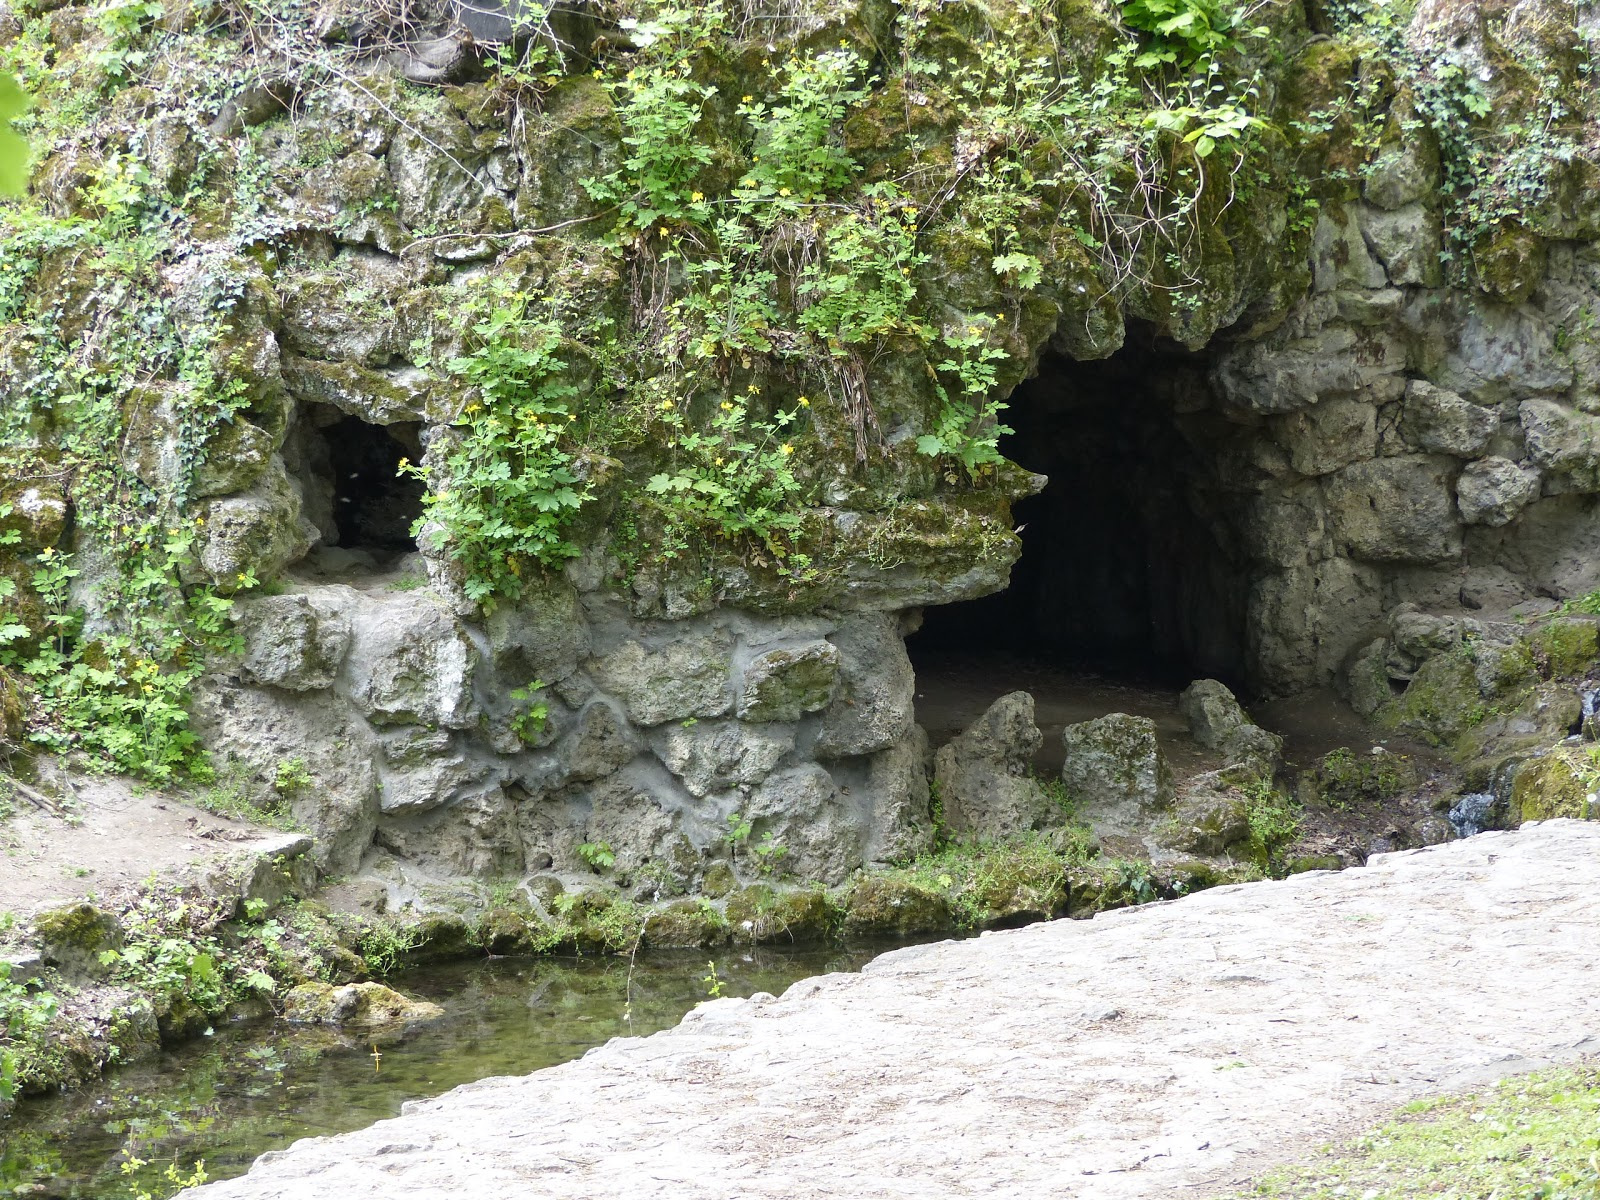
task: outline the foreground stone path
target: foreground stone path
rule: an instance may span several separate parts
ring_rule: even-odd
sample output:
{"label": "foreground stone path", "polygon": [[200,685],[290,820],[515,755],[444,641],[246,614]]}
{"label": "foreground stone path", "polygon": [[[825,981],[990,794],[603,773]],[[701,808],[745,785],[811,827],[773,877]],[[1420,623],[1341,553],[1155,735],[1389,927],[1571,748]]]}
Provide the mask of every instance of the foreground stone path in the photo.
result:
{"label": "foreground stone path", "polygon": [[888,954],[857,975],[805,980],[780,997],[703,1004],[677,1028],[645,1039],[617,1040],[572,1063],[521,1078],[486,1080],[408,1107],[400,1118],[263,1157],[246,1177],[184,1193],[203,1200],[289,1198],[707,1197],[1078,1197],[1201,1196],[1229,1190],[1263,1164],[1305,1153],[1326,1135],[1408,1099],[1600,1048],[1600,825],[1560,821],[1379,859],[1369,868],[1210,891],[1181,901]]}

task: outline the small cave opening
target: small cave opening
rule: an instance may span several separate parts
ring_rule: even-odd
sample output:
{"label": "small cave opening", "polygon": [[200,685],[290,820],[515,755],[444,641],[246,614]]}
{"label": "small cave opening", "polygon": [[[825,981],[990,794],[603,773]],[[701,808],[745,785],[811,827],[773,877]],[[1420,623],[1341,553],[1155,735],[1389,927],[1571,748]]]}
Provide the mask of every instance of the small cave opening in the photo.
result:
{"label": "small cave opening", "polygon": [[423,511],[424,485],[420,479],[400,474],[401,460],[419,461],[423,452],[420,423],[373,424],[327,405],[309,404],[303,416],[298,440],[305,514],[322,533],[322,547],[336,548],[351,564],[381,568],[418,549],[411,528]]}
{"label": "small cave opening", "polygon": [[1120,710],[1171,719],[1175,693],[1195,678],[1215,677],[1238,689],[1246,680],[1247,572],[1235,549],[1238,498],[1218,476],[1217,453],[1227,425],[1213,407],[1207,355],[1157,337],[1148,327],[1130,326],[1124,347],[1103,360],[1081,361],[1047,351],[1033,377],[1016,388],[1002,419],[1015,430],[999,444],[1005,456],[1050,480],[1043,490],[1012,508],[1023,548],[1007,589],[972,601],[928,608],[907,646],[916,669],[919,717],[937,743],[959,731],[999,695],[1020,688],[1034,693],[1049,746],[1051,727]]}

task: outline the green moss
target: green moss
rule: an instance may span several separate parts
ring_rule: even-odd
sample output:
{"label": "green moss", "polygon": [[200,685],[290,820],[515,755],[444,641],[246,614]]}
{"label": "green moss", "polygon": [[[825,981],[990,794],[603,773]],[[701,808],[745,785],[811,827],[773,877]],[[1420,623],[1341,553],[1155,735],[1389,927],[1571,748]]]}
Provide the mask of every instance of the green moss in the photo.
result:
{"label": "green moss", "polygon": [[1600,654],[1600,631],[1593,620],[1566,619],[1554,621],[1530,633],[1526,639],[1528,653],[1546,678],[1559,678],[1583,674]]}
{"label": "green moss", "polygon": [[1464,655],[1444,654],[1431,658],[1420,667],[1403,694],[1377,713],[1377,721],[1387,729],[1413,734],[1436,746],[1446,746],[1489,714],[1482,700],[1471,664]]}
{"label": "green moss", "polygon": [[1407,756],[1393,753],[1361,754],[1347,748],[1340,748],[1326,754],[1312,769],[1301,775],[1301,796],[1306,803],[1320,803],[1334,809],[1347,810],[1365,804],[1381,803],[1415,788],[1421,782],[1421,772]]}
{"label": "green moss", "polygon": [[1600,784],[1600,752],[1592,747],[1584,751],[1562,748],[1520,764],[1513,779],[1510,801],[1510,821],[1512,828],[1525,821],[1559,818],[1584,818],[1597,815],[1587,799]]}
{"label": "green moss", "polygon": [[654,948],[706,948],[725,944],[730,940],[731,932],[727,919],[718,908],[706,901],[679,900],[652,912],[644,924],[645,943]]}
{"label": "green moss", "polygon": [[937,890],[923,886],[908,878],[878,874],[869,874],[860,878],[851,889],[845,902],[844,931],[853,936],[907,936],[948,930],[955,923],[948,897]]}
{"label": "green moss", "polygon": [[1600,1192],[1600,1135],[1600,1070],[1588,1066],[1539,1072],[1504,1080],[1490,1092],[1417,1101],[1405,1106],[1398,1118],[1302,1164],[1272,1172],[1255,1187],[1250,1195],[1315,1200],[1360,1196],[1370,1200],[1405,1200],[1435,1194],[1463,1197],[1543,1197],[1547,1200],[1586,1200]]}
{"label": "green moss", "polygon": [[798,944],[830,940],[839,929],[842,914],[837,902],[822,888],[780,889],[768,884],[753,884],[729,896],[726,904],[725,915],[735,941],[761,944],[782,942]]}

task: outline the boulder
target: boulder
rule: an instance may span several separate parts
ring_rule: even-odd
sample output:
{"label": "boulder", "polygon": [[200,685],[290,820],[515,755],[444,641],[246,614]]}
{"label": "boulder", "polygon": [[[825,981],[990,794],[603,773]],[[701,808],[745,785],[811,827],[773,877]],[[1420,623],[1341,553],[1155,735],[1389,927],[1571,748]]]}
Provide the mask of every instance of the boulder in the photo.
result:
{"label": "boulder", "polygon": [[769,725],[747,725],[735,719],[662,726],[653,732],[651,740],[655,754],[693,796],[700,797],[735,787],[759,784],[795,746],[793,730]]}
{"label": "boulder", "polygon": [[1172,776],[1157,739],[1153,720],[1114,712],[1098,719],[1067,726],[1063,732],[1065,755],[1062,777],[1069,794],[1079,803],[1078,813],[1096,829],[1125,834],[1143,830],[1152,820],[1170,810],[1175,797]]}
{"label": "boulder", "polygon": [[855,614],[843,620],[830,639],[840,650],[838,692],[826,711],[813,751],[819,759],[828,759],[869,754],[890,748],[902,740],[912,728],[914,715],[914,674],[895,615],[874,612]]}
{"label": "boulder", "polygon": [[593,780],[614,772],[630,761],[644,748],[643,743],[613,702],[603,699],[596,699],[587,704],[579,713],[572,729],[557,747],[569,778],[576,780]]}
{"label": "boulder", "polygon": [[1499,417],[1494,411],[1469,403],[1457,394],[1422,380],[1410,380],[1406,388],[1401,425],[1402,432],[1408,441],[1422,451],[1447,454],[1461,458],[1472,458],[1481,453],[1499,426]]}
{"label": "boulder", "polygon": [[1031,760],[1042,744],[1042,735],[1034,722],[1034,699],[1029,693],[1018,691],[1000,697],[972,726],[937,752],[933,774],[946,827],[954,834],[981,840],[994,840],[1059,823],[1064,815],[1032,775]]}
{"label": "boulder", "polygon": [[321,982],[308,982],[291,989],[284,999],[283,1015],[286,1020],[297,1023],[371,1027],[432,1019],[443,1015],[443,1008],[431,1002],[411,999],[375,981],[336,986]]}
{"label": "boulder", "polygon": [[935,829],[931,817],[929,780],[927,771],[928,736],[920,726],[913,725],[903,738],[892,747],[873,756],[868,764],[865,792],[872,805],[865,858],[870,862],[894,862],[905,861],[933,848]]}
{"label": "boulder", "polygon": [[772,774],[751,794],[743,813],[753,824],[752,845],[771,835],[771,844],[783,847],[783,855],[775,864],[783,873],[831,885],[841,883],[864,862],[866,830],[850,797],[843,796],[833,778],[820,765],[809,763]]}
{"label": "boulder", "polygon": [[633,722],[646,728],[677,720],[720,717],[729,714],[733,700],[730,678],[732,662],[732,640],[724,631],[716,630],[702,633],[685,632],[657,646],[631,639],[592,663],[592,671],[599,685],[622,699]]}
{"label": "boulder", "polygon": [[1600,491],[1600,418],[1578,412],[1553,400],[1537,398],[1524,401],[1518,409],[1530,459],[1547,474],[1550,490],[1586,493]]}
{"label": "boulder", "polygon": [[1524,762],[1516,769],[1511,788],[1509,815],[1512,829],[1525,821],[1558,818],[1592,818],[1600,814],[1595,797],[1595,785],[1588,781],[1593,778],[1583,754],[1566,750],[1557,750]]}
{"label": "boulder", "polygon": [[1335,539],[1354,559],[1382,563],[1436,563],[1459,556],[1462,544],[1451,485],[1452,461],[1448,458],[1416,455],[1374,460],[1353,465],[1328,480],[1326,493]]}
{"label": "boulder", "polygon": [[1208,772],[1186,781],[1179,793],[1171,822],[1162,832],[1161,840],[1174,849],[1189,853],[1213,856],[1222,856],[1247,845],[1251,838],[1249,798],[1228,780],[1225,772]]}
{"label": "boulder", "polygon": [[294,691],[320,690],[332,685],[351,643],[350,620],[340,611],[319,609],[310,596],[294,593],[275,596],[244,597],[237,601],[231,617],[246,643],[238,668],[245,682],[255,682]]}
{"label": "boulder", "polygon": [[803,715],[826,707],[833,697],[838,675],[840,656],[839,648],[827,641],[816,641],[797,647],[773,649],[757,656],[744,667],[736,711],[741,720],[758,723],[796,721]]}
{"label": "boulder", "polygon": [[1203,746],[1221,752],[1229,764],[1243,763],[1258,767],[1269,773],[1274,770],[1282,750],[1282,738],[1257,726],[1244,711],[1230,689],[1217,680],[1196,680],[1179,696],[1179,708],[1196,740]]}
{"label": "boulder", "polygon": [[1456,482],[1457,505],[1463,520],[1467,525],[1503,526],[1512,520],[1539,495],[1540,477],[1537,471],[1521,467],[1505,458],[1491,456],[1467,464]]}
{"label": "boulder", "polygon": [[864,875],[852,889],[845,903],[844,932],[854,936],[902,937],[943,931],[953,927],[954,919],[948,899],[942,894],[907,879],[892,875]]}
{"label": "boulder", "polygon": [[343,589],[350,600],[351,644],[340,679],[341,692],[375,725],[424,724],[456,729],[476,728],[480,715],[472,686],[479,664],[477,648],[463,626],[430,591],[423,589],[400,593],[385,593],[381,601]]}

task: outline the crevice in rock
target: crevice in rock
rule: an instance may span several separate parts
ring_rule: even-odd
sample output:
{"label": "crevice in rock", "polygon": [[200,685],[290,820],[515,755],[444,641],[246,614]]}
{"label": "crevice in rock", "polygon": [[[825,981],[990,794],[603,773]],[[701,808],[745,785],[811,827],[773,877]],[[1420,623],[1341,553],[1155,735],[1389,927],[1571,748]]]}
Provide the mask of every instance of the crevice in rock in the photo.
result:
{"label": "crevice in rock", "polygon": [[1048,352],[1034,377],[1015,389],[1005,419],[1016,431],[1000,443],[1006,456],[1051,480],[1043,492],[1014,506],[1024,548],[1005,591],[965,603],[930,608],[908,648],[919,665],[953,652],[1016,656],[1037,663],[1178,687],[1197,677],[1216,677],[1237,685],[1249,677],[1245,632],[1248,575],[1237,549],[1241,493],[1229,493],[1216,479],[1215,454],[1226,423],[1213,412],[1206,353],[1184,350],[1135,325],[1122,349],[1102,361],[1081,362]]}
{"label": "crevice in rock", "polygon": [[411,527],[422,512],[423,482],[399,473],[402,458],[415,462],[421,458],[420,424],[407,422],[379,426],[346,414],[327,404],[305,404],[295,439],[292,468],[301,485],[304,515],[321,531],[321,544],[370,561],[369,566],[381,568],[418,548]]}

